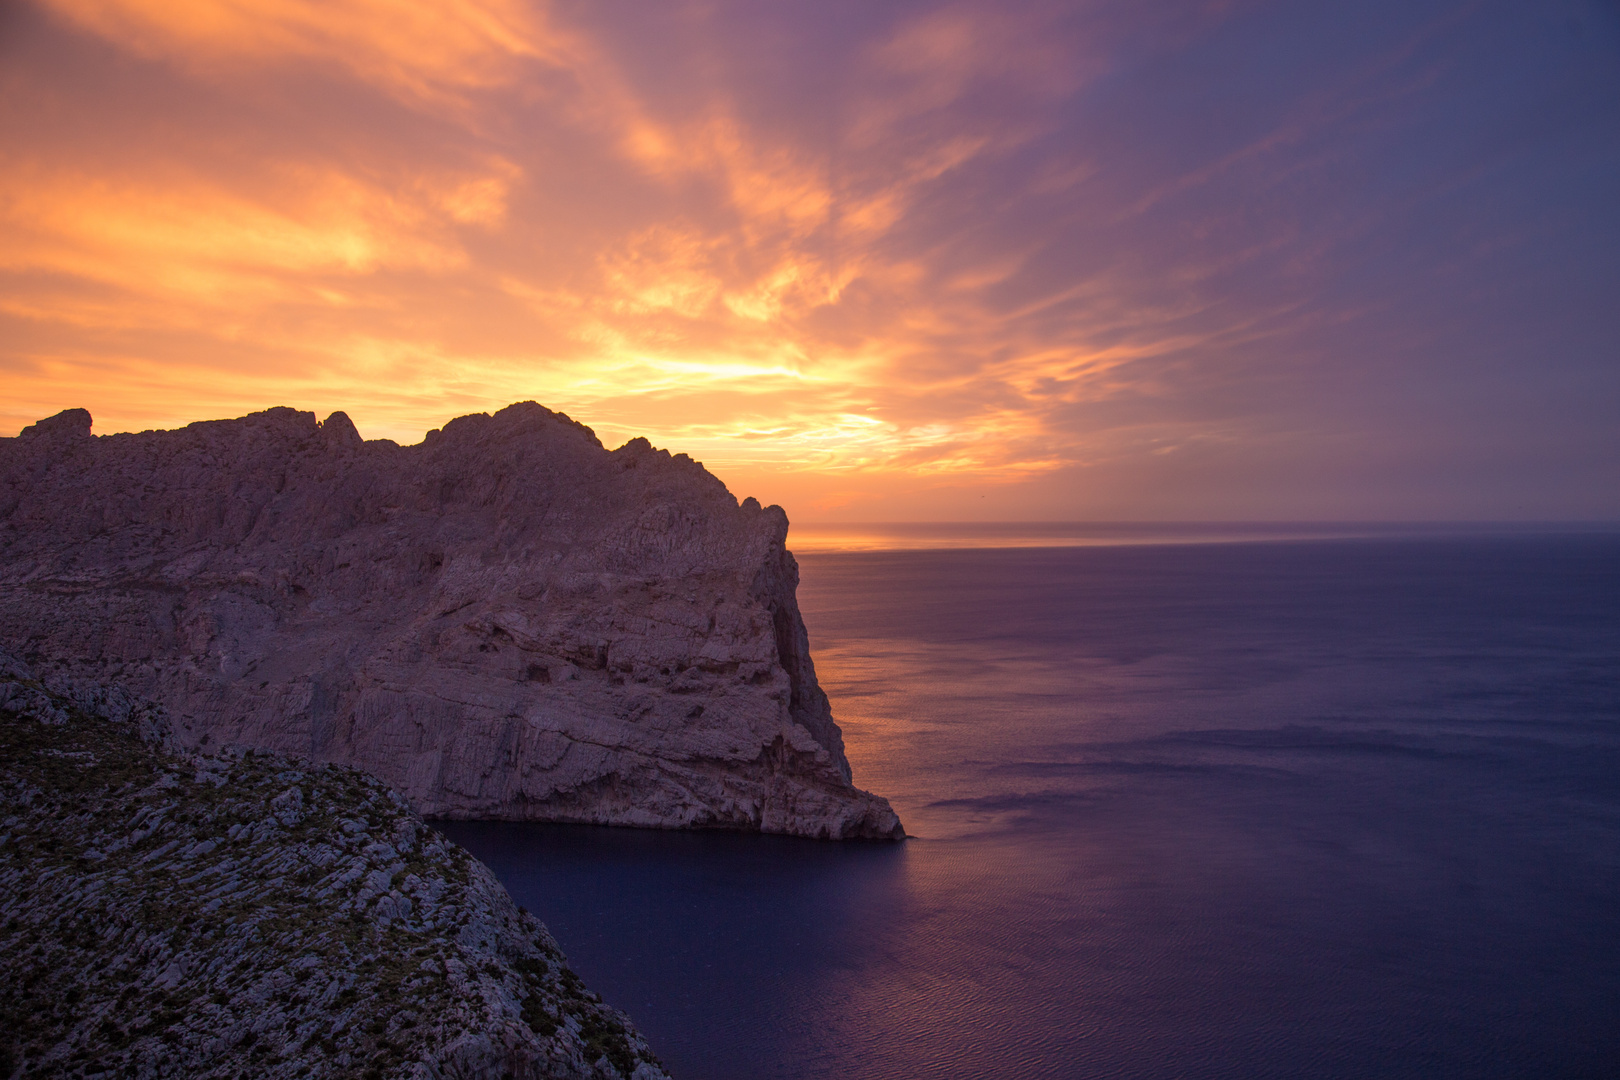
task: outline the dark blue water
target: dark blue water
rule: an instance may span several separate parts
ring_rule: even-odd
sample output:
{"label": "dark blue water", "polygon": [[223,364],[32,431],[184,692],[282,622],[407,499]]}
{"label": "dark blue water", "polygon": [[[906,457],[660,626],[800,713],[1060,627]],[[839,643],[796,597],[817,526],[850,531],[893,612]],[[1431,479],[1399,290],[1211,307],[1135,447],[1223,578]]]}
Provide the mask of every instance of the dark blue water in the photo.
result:
{"label": "dark blue water", "polygon": [[888,846],[582,828],[462,824],[447,830],[493,867],[521,902],[545,918],[586,980],[636,1019],[677,1077],[687,1080],[1146,1077],[1620,1077],[1620,536],[1524,537],[829,554],[804,557],[801,598],[819,671],[845,731],[858,783],[888,795],[917,839]]}

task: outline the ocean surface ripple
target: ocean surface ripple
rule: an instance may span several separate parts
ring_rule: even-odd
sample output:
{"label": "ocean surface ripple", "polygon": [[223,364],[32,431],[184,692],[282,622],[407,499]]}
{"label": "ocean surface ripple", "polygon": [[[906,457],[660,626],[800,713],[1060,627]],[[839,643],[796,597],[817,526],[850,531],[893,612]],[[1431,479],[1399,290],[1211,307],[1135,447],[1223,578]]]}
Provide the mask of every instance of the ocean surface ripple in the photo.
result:
{"label": "ocean surface ripple", "polygon": [[1620,536],[1475,536],[807,554],[800,594],[819,674],[844,728],[857,783],[889,797],[916,838],[901,845],[832,844],[773,837],[475,823],[447,826],[548,923],[587,982],[633,1016],[675,1076],[688,1080],[835,1077],[887,1080],[936,1078],[1597,1077],[1620,1075]]}

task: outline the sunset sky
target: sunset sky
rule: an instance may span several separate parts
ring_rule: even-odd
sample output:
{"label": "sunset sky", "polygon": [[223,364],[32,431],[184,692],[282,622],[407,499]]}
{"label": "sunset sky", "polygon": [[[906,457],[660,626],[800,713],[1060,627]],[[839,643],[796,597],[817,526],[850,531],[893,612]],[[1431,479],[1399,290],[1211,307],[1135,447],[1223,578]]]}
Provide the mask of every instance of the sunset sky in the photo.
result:
{"label": "sunset sky", "polygon": [[0,0],[0,435],[67,407],[88,407],[100,433],[166,427],[281,405],[349,413],[365,436],[413,442],[451,417],[531,398],[592,426],[610,447],[638,434],[702,460],[738,493],[785,505],[795,520],[1620,518],[1620,7],[1612,2],[1160,2],[973,3],[545,2],[529,0]]}

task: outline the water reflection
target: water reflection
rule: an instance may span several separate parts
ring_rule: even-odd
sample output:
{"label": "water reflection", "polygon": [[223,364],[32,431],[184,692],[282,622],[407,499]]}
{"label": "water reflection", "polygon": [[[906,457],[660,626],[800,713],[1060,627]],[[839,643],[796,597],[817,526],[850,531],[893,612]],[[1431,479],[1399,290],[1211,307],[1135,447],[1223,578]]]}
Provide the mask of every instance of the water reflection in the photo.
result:
{"label": "water reflection", "polygon": [[801,597],[819,672],[834,701],[859,783],[890,796],[917,839],[901,845],[833,844],[772,837],[468,823],[447,826],[549,924],[587,981],[632,1015],[684,1080],[1149,1077],[1155,1078],[1611,1076],[1620,1048],[1612,1011],[1620,980],[1620,541],[1599,537],[869,553],[806,556]]}
{"label": "water reflection", "polygon": [[796,554],[835,552],[1001,548],[1045,548],[1299,541],[1303,540],[1524,535],[1616,532],[1615,523],[1480,522],[1059,522],[914,522],[794,523],[789,543]]}

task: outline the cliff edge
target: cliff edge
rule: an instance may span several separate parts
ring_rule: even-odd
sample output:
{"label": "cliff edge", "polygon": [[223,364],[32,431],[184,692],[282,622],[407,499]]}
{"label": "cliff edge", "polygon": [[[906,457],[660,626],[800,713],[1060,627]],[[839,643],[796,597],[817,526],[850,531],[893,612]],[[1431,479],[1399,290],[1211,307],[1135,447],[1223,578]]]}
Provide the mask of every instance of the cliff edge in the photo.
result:
{"label": "cliff edge", "polygon": [[581,985],[543,925],[515,904],[486,868],[423,824],[401,797],[364,773],[336,765],[312,767],[264,752],[178,753],[169,748],[164,711],[114,686],[44,684],[25,667],[0,655],[0,1077],[369,1078],[399,1080],[668,1080],[629,1020]]}
{"label": "cliff edge", "polygon": [[117,682],[168,707],[183,746],[260,748],[362,767],[405,794],[423,815],[672,827],[722,827],[830,838],[901,838],[904,829],[884,799],[853,788],[839,730],[817,682],[796,600],[797,564],[785,546],[788,524],[782,509],[736,499],[698,463],[635,440],[610,453],[584,425],[529,402],[454,420],[415,447],[362,439],[342,412],[326,419],[284,408],[172,430],[94,437],[87,411],[65,411],[0,442],[0,643],[51,674]]}

